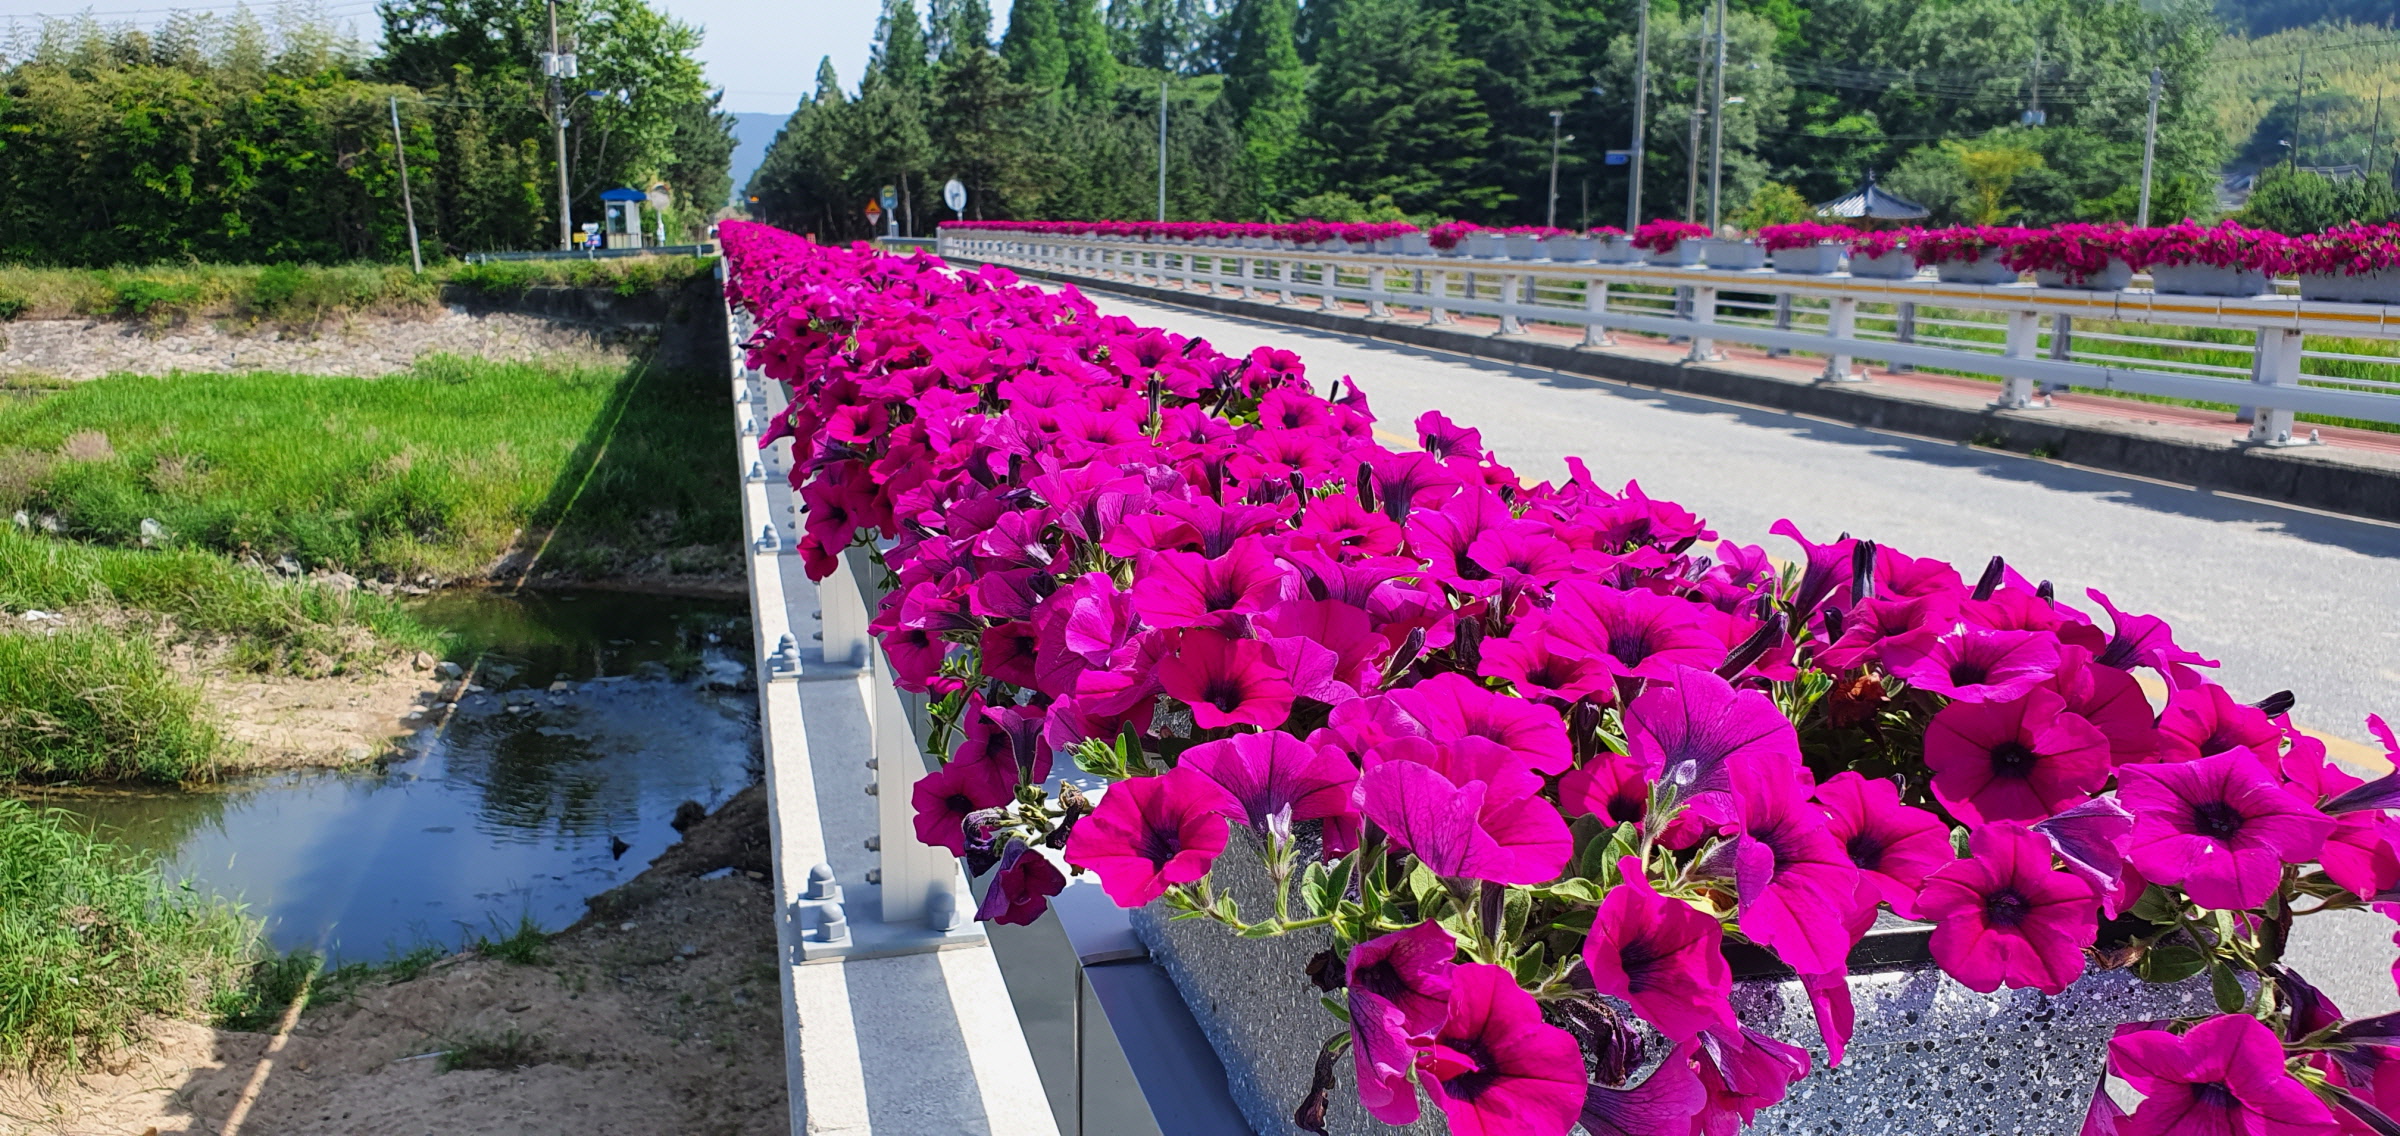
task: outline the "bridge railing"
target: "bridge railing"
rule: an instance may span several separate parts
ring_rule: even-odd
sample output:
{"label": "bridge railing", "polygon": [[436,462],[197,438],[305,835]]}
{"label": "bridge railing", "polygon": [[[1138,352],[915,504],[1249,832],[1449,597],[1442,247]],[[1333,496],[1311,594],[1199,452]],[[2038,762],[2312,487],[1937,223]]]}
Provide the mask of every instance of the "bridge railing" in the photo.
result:
{"label": "bridge railing", "polygon": [[1375,318],[1407,313],[1441,325],[1463,313],[1497,318],[1500,334],[1522,334],[1528,322],[1582,328],[1585,345],[1608,346],[1613,332],[1640,333],[1687,344],[1691,362],[1719,360],[1723,341],[1825,358],[1822,382],[1861,381],[1858,359],[1999,379],[1998,408],[2039,407],[2049,391],[2086,390],[2237,407],[2251,424],[2250,442],[2294,445],[2296,415],[2400,424],[2400,306],[2312,301],[2284,295],[2232,298],[2036,286],[1944,283],[1930,276],[1889,279],[1718,268],[1371,252],[1341,248],[1261,247],[952,228],[938,242],[942,256],[1322,307],[1362,303]]}

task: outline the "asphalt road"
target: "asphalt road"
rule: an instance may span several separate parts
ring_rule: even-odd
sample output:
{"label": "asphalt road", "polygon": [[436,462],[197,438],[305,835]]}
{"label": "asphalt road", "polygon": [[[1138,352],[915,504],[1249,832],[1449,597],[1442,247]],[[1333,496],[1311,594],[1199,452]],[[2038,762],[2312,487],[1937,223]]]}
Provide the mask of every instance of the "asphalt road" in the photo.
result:
{"label": "asphalt road", "polygon": [[[1566,454],[1580,455],[1604,486],[1637,479],[1649,495],[1674,500],[1708,519],[1722,535],[1788,558],[1798,550],[1766,530],[1784,517],[1818,540],[1846,531],[1918,556],[1940,556],[1972,572],[1994,553],[2094,612],[2082,589],[2099,588],[2122,609],[2169,619],[2183,645],[2223,662],[2216,678],[2244,700],[2287,689],[2297,692],[2296,721],[2321,733],[2365,743],[2368,712],[2400,722],[2400,526],[2354,520],[1734,404],[1603,383],[1588,378],[1091,293],[1102,310],[1209,341],[1232,354],[1270,343],[1300,353],[1318,387],[1343,374],[1356,376],[1388,433],[1412,438],[1411,420],[1432,408],[1477,429],[1501,460],[1531,480],[1564,478]],[[2391,921],[2368,913],[2337,913],[2306,921],[2292,961],[2354,1015],[2400,1010],[2388,968],[2394,956]]]}

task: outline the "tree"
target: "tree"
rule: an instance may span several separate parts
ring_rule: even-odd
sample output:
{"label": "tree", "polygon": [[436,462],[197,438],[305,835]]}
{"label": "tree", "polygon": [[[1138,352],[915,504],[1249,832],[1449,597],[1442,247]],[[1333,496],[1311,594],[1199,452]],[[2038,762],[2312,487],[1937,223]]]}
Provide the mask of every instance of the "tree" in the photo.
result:
{"label": "tree", "polygon": [[927,34],[918,17],[914,0],[885,0],[862,86],[878,77],[902,89],[923,90],[929,85]]}
{"label": "tree", "polygon": [[1210,70],[1207,46],[1215,27],[1213,5],[1207,0],[1109,0],[1107,20],[1115,53],[1126,63],[1146,70],[1191,72]]}
{"label": "tree", "polygon": [[969,189],[971,217],[1021,215],[1022,208],[1038,201],[1043,187],[1034,161],[1035,143],[1026,112],[1041,93],[1008,79],[1006,64],[986,46],[965,48],[936,70],[929,127],[937,162],[943,170],[954,172]]}
{"label": "tree", "polygon": [[1407,213],[1456,213],[1494,209],[1504,193],[1499,187],[1475,184],[1469,176],[1487,139],[1488,121],[1471,81],[1472,65],[1455,52],[1455,29],[1447,12],[1428,9],[1423,0],[1346,0],[1334,21],[1310,89],[1305,155],[1315,191],[1344,193],[1355,199],[1386,197]]}
{"label": "tree", "polygon": [[1066,85],[1068,70],[1067,47],[1060,28],[1060,9],[1057,0],[1016,0],[1011,9],[1009,24],[1002,41],[1001,55],[1009,65],[1011,79],[1046,92]]}
{"label": "tree", "polygon": [[1944,147],[1950,154],[1971,191],[1974,223],[1984,225],[1995,224],[2010,212],[2003,204],[2009,190],[2025,174],[2044,167],[2044,159],[2038,151],[2009,145],[1971,147],[1955,142],[1945,142]]}
{"label": "tree", "polygon": [[1296,0],[1235,0],[1225,23],[1227,40],[1225,96],[1239,126],[1249,171],[1264,201],[1281,196],[1277,188],[1292,175],[1286,168],[1287,157],[1298,142],[1305,112],[1308,80],[1295,43]]}
{"label": "tree", "polygon": [[1103,100],[1113,95],[1117,81],[1119,66],[1112,48],[1109,30],[1096,0],[1063,0],[1060,25],[1067,63],[1066,87],[1079,99],[1088,103]]}
{"label": "tree", "polygon": [[2297,170],[2288,167],[2272,167],[2261,175],[2241,214],[2244,223],[2292,235],[2314,233],[2353,221],[2381,222],[2400,216],[2400,199],[2389,182],[2379,178],[2350,178],[2338,182],[2309,170]]}
{"label": "tree", "polygon": [[[1440,0],[1459,30],[1458,54],[1475,63],[1469,74],[1492,124],[1485,147],[1469,176],[1478,186],[1498,188],[1504,208],[1498,219],[1537,224],[1547,216],[1553,109],[1563,113],[1576,105],[1585,82],[1580,61],[1570,55],[1568,31],[1553,17],[1553,0]],[[1575,148],[1561,149],[1561,184],[1570,190],[1584,162]]]}
{"label": "tree", "polygon": [[989,50],[992,15],[988,0],[930,0],[928,19],[931,53],[936,60],[945,64],[954,63],[976,50]]}
{"label": "tree", "polygon": [[[1698,191],[1691,193],[1694,219],[1706,220],[1709,140],[1705,118],[1695,146],[1691,127],[1696,110],[1705,110],[1714,92],[1699,85],[1696,67],[1701,21],[1661,10],[1653,14],[1651,26],[1651,89],[1645,126],[1647,187],[1644,201],[1646,217],[1681,216],[1696,171]],[[1780,30],[1769,20],[1735,9],[1728,20],[1723,137],[1723,202],[1728,205],[1746,200],[1776,171],[1764,140],[1783,125],[1792,90],[1788,76],[1772,49]],[[1631,92],[1636,48],[1631,34],[1613,40],[1598,75],[1600,86],[1612,92]]]}

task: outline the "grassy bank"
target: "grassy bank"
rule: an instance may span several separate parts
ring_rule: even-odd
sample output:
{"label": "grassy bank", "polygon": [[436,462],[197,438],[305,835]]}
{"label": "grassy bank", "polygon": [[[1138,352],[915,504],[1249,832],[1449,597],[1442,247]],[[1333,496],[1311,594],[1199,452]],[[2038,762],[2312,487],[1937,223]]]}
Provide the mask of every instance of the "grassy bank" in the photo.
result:
{"label": "grassy bank", "polygon": [[198,690],[170,672],[147,637],[94,626],[53,631],[0,631],[0,782],[190,781],[207,779],[215,773],[223,750],[219,733],[203,706]]}
{"label": "grassy bank", "polygon": [[433,357],[406,373],[379,379],[276,374],[116,376],[0,401],[0,516],[16,509],[55,519],[66,537],[122,548],[151,542],[344,570],[361,576],[473,578],[513,550],[537,571],[595,575],[642,569],[652,574],[728,567],[740,535],[731,464],[692,457],[726,452],[731,433],[723,384],[708,377],[629,367],[557,366]]}
{"label": "grassy bank", "polygon": [[414,315],[435,310],[445,283],[497,294],[512,294],[543,284],[606,289],[628,296],[672,286],[713,271],[713,257],[631,257],[600,260],[517,261],[470,265],[460,262],[437,263],[420,276],[405,266],[366,264],[320,266],[173,264],[92,269],[0,267],[0,320],[83,318],[139,320],[165,326],[200,318],[304,328],[351,314]]}
{"label": "grassy bank", "polygon": [[195,1017],[211,1013],[240,994],[256,939],[256,926],[231,907],[171,886],[152,868],[127,860],[118,850],[78,835],[54,817],[12,800],[0,799],[0,1068],[67,1070],[135,1039],[142,1019],[153,1015]]}

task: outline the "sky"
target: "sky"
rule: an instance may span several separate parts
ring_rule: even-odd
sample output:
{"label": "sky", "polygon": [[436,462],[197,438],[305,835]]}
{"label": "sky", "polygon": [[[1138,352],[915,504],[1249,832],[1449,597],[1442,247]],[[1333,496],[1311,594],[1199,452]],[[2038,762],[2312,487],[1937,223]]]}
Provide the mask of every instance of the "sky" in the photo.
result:
{"label": "sky", "polygon": [[[803,96],[813,91],[818,59],[830,55],[845,86],[854,89],[865,65],[880,6],[879,0],[651,0],[682,20],[703,26],[706,33],[701,52],[711,82],[725,88],[725,108],[734,112],[788,114]],[[12,16],[21,22],[47,15],[70,16],[86,10],[104,23],[155,24],[171,10],[230,12],[235,0],[95,0],[84,6],[53,0],[0,0],[0,32]],[[354,20],[362,38],[376,35],[372,0],[321,0],[322,10],[338,20]],[[993,0],[995,37],[1006,25],[1010,0]],[[263,17],[274,7],[274,0],[259,0],[249,6]]]}

